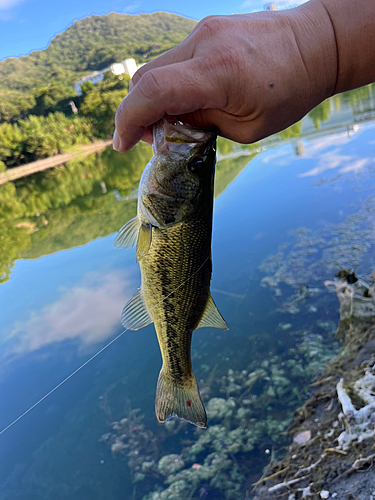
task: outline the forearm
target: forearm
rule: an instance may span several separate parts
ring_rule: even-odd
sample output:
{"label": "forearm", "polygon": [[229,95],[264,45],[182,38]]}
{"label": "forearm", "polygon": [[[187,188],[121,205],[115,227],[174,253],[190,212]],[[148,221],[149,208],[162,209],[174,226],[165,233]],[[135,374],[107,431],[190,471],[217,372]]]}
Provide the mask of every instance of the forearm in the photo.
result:
{"label": "forearm", "polygon": [[353,89],[375,81],[375,0],[312,0],[298,9],[308,17],[315,11],[322,13],[324,8],[326,19],[331,25],[331,33],[334,37],[336,54],[336,77],[332,94]]}

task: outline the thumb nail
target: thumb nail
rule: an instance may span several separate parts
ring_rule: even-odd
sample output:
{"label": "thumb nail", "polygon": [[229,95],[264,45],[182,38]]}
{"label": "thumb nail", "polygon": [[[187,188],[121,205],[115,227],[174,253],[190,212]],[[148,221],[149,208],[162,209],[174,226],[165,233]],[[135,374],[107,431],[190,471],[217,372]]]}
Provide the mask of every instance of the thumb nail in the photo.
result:
{"label": "thumb nail", "polygon": [[117,130],[115,130],[113,137],[113,149],[116,151],[120,151],[121,147],[121,141],[119,136],[117,132]]}

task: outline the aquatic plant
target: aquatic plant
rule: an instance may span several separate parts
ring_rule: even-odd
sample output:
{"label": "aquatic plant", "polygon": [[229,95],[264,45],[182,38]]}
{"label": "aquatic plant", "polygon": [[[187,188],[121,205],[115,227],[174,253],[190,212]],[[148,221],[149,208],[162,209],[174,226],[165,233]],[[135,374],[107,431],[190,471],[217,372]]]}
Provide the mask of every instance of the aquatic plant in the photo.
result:
{"label": "aquatic plant", "polygon": [[[375,215],[375,196],[372,195],[362,202],[359,210],[347,216],[343,222],[335,225],[328,225],[315,231],[302,227],[295,230],[293,234],[295,241],[281,244],[276,253],[266,257],[258,268],[267,275],[261,279],[261,286],[271,289],[277,298],[288,292],[284,284],[292,288],[291,294],[280,304],[278,310],[292,314],[298,314],[302,309],[303,302],[319,294],[324,290],[315,286],[317,281],[321,282],[328,279],[341,268],[348,269],[355,267],[359,273],[364,263],[363,258],[370,249],[373,236],[373,222]],[[313,313],[317,310],[308,308],[311,305],[307,302],[308,311]]]}
{"label": "aquatic plant", "polygon": [[[110,445],[114,457],[124,457],[131,471],[133,479],[138,485],[135,498],[146,500],[179,500],[209,498],[219,495],[228,500],[244,498],[249,464],[254,464],[254,456],[258,457],[254,478],[261,473],[262,465],[266,465],[271,449],[280,447],[286,443],[285,431],[301,396],[301,390],[311,382],[332,353],[325,343],[323,336],[315,333],[311,330],[290,331],[295,338],[295,348],[271,356],[267,359],[253,361],[241,370],[230,368],[220,377],[216,366],[201,384],[206,403],[209,426],[207,430],[195,428],[193,432],[194,439],[186,440],[188,424],[172,419],[152,431],[146,428],[140,415],[131,410],[125,419],[112,423],[110,431],[100,439]],[[163,456],[160,451],[166,448],[167,441],[169,453]],[[181,439],[173,439],[173,445],[171,450],[171,436]]]}
{"label": "aquatic plant", "polygon": [[[342,498],[351,492],[353,498],[360,498],[356,494],[373,492],[375,474],[371,467],[375,459],[374,447],[375,421],[375,272],[360,279],[353,272],[341,270],[334,279],[325,283],[327,287],[335,292],[340,302],[340,319],[338,333],[342,346],[338,356],[330,361],[322,378],[314,383],[315,392],[296,413],[294,421],[288,431],[293,437],[293,442],[284,456],[270,465],[265,472],[263,477],[256,483],[257,493],[254,500],[273,500],[276,496],[283,500],[295,500],[299,498]],[[367,474],[355,475],[363,471]]]}

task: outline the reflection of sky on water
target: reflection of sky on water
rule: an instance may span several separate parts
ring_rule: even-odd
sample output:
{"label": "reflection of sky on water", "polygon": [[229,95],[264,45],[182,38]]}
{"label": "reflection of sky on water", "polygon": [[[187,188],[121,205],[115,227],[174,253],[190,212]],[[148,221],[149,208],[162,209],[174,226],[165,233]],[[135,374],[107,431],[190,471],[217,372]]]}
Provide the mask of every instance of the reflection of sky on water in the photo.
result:
{"label": "reflection of sky on water", "polygon": [[[213,244],[213,297],[230,327],[230,332],[198,331],[193,338],[194,366],[199,380],[207,375],[202,366],[217,363],[222,369],[235,368],[241,357],[252,357],[252,352],[241,352],[248,339],[256,335],[273,334],[278,343],[283,341],[276,326],[287,318],[274,311],[279,305],[269,291],[259,287],[262,276],[258,268],[264,258],[277,252],[280,243],[294,241],[292,232],[302,226],[317,231],[328,227],[330,231],[362,207],[361,203],[373,186],[374,125],[361,125],[355,134],[340,133],[304,139],[304,156],[294,156],[293,140],[265,150],[255,157],[215,201]],[[139,272],[133,251],[114,250],[112,235],[79,247],[35,259],[16,261],[10,281],[0,286],[2,322],[0,336],[0,400],[2,404],[0,427],[4,427],[73,371],[122,330],[120,320],[123,305],[139,286]],[[6,481],[13,482],[18,500],[49,500],[54,483],[58,489],[62,482],[70,500],[102,498],[117,500],[126,481],[108,451],[98,445],[99,436],[107,431],[108,421],[98,409],[98,398],[120,380],[123,385],[118,397],[118,418],[123,415],[125,401],[130,401],[133,408],[142,408],[150,425],[154,425],[153,400],[160,359],[153,326],[138,332],[128,332],[66,384],[0,438],[0,487]],[[50,484],[30,495],[32,481],[38,481],[41,465],[47,461]],[[329,305],[322,313],[327,320],[337,321],[337,305],[334,297],[322,292],[322,302]],[[303,315],[287,319],[301,326],[316,319]],[[81,493],[85,483],[94,485],[88,493]]]}
{"label": "reflection of sky on water", "polygon": [[111,272],[103,276],[96,274],[87,276],[83,281],[89,284],[76,285],[72,288],[61,291],[61,296],[57,301],[45,306],[39,311],[34,311],[26,321],[16,321],[8,337],[2,341],[11,345],[10,353],[22,354],[37,350],[50,344],[67,340],[78,339],[84,344],[89,344],[101,342],[112,335],[118,326],[118,318],[123,306],[131,296],[131,291],[134,287],[135,282],[127,277],[127,273],[121,271],[117,273]]}

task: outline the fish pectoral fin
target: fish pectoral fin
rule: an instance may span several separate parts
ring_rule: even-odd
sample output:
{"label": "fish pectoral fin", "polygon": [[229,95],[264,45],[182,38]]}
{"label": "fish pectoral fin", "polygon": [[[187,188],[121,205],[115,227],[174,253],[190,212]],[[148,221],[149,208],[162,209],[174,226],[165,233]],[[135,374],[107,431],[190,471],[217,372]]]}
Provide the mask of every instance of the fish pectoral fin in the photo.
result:
{"label": "fish pectoral fin", "polygon": [[199,324],[197,328],[210,327],[216,328],[224,330],[228,330],[229,329],[227,324],[217,308],[213,300],[211,295],[210,295],[204,312]]}
{"label": "fish pectoral fin", "polygon": [[170,418],[176,416],[189,422],[199,427],[207,428],[207,416],[202,402],[194,375],[192,374],[189,380],[184,381],[183,385],[178,385],[168,376],[163,366],[158,377],[155,404],[155,411],[158,421],[163,423]]}
{"label": "fish pectoral fin", "polygon": [[121,321],[122,325],[127,329],[135,331],[144,327],[153,322],[146,308],[143,298],[141,288],[127,303],[124,307],[122,312]]}
{"label": "fish pectoral fin", "polygon": [[115,248],[122,249],[126,249],[134,247],[137,241],[138,233],[140,224],[137,215],[136,217],[128,221],[120,230],[114,241]]}
{"label": "fish pectoral fin", "polygon": [[142,223],[139,229],[136,253],[136,259],[138,263],[148,252],[151,245],[152,235],[152,224],[143,222]]}

